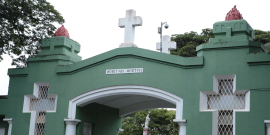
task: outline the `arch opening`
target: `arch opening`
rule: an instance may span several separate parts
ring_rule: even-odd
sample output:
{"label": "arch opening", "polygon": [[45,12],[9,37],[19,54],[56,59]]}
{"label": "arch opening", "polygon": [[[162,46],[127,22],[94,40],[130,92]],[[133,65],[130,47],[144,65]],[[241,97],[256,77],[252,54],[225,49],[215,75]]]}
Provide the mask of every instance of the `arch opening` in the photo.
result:
{"label": "arch opening", "polygon": [[119,117],[122,117],[132,113],[148,109],[159,108],[176,108],[176,119],[182,120],[183,110],[183,99],[167,91],[151,87],[146,86],[127,85],[123,86],[114,86],[102,88],[90,91],[77,96],[70,100],[69,102],[68,119],[75,119],[76,115],[76,110],[77,106],[81,107],[95,102],[101,104],[119,109]]}

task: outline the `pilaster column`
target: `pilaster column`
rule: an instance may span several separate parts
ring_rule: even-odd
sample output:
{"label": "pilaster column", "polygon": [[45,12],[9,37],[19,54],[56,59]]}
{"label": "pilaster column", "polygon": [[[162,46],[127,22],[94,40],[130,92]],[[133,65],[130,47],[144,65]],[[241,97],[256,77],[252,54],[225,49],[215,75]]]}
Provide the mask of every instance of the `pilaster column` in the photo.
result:
{"label": "pilaster column", "polygon": [[8,134],[9,135],[11,135],[12,129],[12,118],[4,118],[3,121],[7,121],[9,123]]}
{"label": "pilaster column", "polygon": [[270,120],[265,120],[264,122],[266,126],[266,135],[270,135]]}
{"label": "pilaster column", "polygon": [[65,135],[76,135],[76,126],[80,121],[81,123],[81,120],[75,119],[64,119],[64,120],[66,124],[66,131]]}
{"label": "pilaster column", "polygon": [[172,121],[178,123],[179,127],[179,135],[186,135],[186,120],[175,119]]}

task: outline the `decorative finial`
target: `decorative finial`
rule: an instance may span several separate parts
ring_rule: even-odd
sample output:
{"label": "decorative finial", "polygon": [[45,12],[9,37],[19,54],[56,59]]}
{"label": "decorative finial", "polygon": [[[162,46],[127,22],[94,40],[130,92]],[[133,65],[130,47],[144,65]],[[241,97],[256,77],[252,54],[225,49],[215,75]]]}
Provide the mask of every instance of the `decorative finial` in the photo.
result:
{"label": "decorative finial", "polygon": [[225,21],[234,20],[243,19],[242,14],[240,14],[240,13],[237,9],[235,4],[234,8],[231,8],[233,9],[229,11],[226,16]]}
{"label": "decorative finial", "polygon": [[58,36],[67,36],[65,37],[70,38],[69,34],[67,30],[64,26],[63,24],[60,28],[58,28],[54,35],[55,37]]}

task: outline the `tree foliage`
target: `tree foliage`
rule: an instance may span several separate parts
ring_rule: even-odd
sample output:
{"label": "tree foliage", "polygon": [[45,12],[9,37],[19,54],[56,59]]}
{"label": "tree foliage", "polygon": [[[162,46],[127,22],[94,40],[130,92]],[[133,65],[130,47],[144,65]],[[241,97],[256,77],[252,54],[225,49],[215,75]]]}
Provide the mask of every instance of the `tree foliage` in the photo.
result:
{"label": "tree foliage", "polygon": [[[177,113],[173,110],[159,109],[151,109],[151,112],[149,116],[150,117],[150,121],[149,126],[151,135],[178,135],[178,132],[179,128],[178,124],[173,122],[173,119],[175,119],[175,113]],[[145,119],[147,115],[149,110],[144,110],[146,111],[142,111],[128,115],[123,118],[122,126],[124,130],[124,131],[119,133],[119,135],[142,135],[145,122]]]}
{"label": "tree foliage", "polygon": [[172,35],[172,41],[175,41],[177,45],[177,49],[172,51],[171,52],[172,55],[177,55],[185,57],[194,57],[198,54],[196,52],[196,47],[201,44],[206,43],[209,41],[209,38],[213,38],[214,37],[213,30],[209,28],[205,29],[203,29],[200,35],[196,32],[192,31],[189,33],[187,32],[183,34],[178,34]]}
{"label": "tree foliage", "polygon": [[[199,35],[197,32],[190,31],[192,32],[187,32],[183,34],[178,34],[172,35],[172,36],[171,40],[176,42],[177,46],[177,49],[172,51],[171,52],[172,55],[178,55],[184,57],[195,57],[197,56],[196,47],[201,44],[207,43],[209,42],[209,38],[214,38],[213,30],[209,28],[205,28],[207,29],[202,29],[202,31]],[[255,37],[254,41],[260,42],[265,45],[269,52],[270,50],[270,31],[267,31],[255,30]]]}
{"label": "tree foliage", "polygon": [[267,31],[255,30],[255,37],[254,41],[260,42],[265,45],[266,43],[270,43],[270,31]]}
{"label": "tree foliage", "polygon": [[270,31],[267,31],[255,30],[255,37],[254,41],[261,42],[269,52],[270,50]]}
{"label": "tree foliage", "polygon": [[40,47],[42,39],[46,37],[53,36],[54,32],[57,28],[52,23],[57,23],[61,24],[64,23],[64,20],[60,13],[56,10],[54,8],[50,3],[45,0],[0,0],[0,61],[3,61],[2,54],[7,54],[13,58],[12,65],[16,65],[18,67],[23,67],[27,66],[26,63],[28,57],[36,56],[37,51]]}

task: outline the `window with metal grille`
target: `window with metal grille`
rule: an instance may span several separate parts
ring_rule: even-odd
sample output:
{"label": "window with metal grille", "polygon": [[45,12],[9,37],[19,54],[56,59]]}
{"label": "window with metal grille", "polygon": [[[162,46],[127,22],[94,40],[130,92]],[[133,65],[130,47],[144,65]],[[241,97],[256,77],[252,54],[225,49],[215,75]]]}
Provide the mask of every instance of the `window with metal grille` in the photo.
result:
{"label": "window with metal grille", "polygon": [[210,110],[218,110],[218,117],[217,122],[218,126],[217,129],[218,135],[233,135],[233,116],[234,110],[241,109],[245,109],[245,94],[234,94],[233,89],[236,86],[233,86],[233,79],[218,79],[218,92],[220,93],[216,94],[208,95],[207,98],[207,109]]}
{"label": "window with metal grille", "polygon": [[36,98],[31,98],[30,101],[29,109],[32,111],[36,111],[35,127],[34,131],[34,135],[44,135],[45,130],[46,112],[46,111],[53,110],[54,110],[55,104],[55,98],[48,98],[48,96],[49,86],[39,86],[38,95],[38,97]]}

